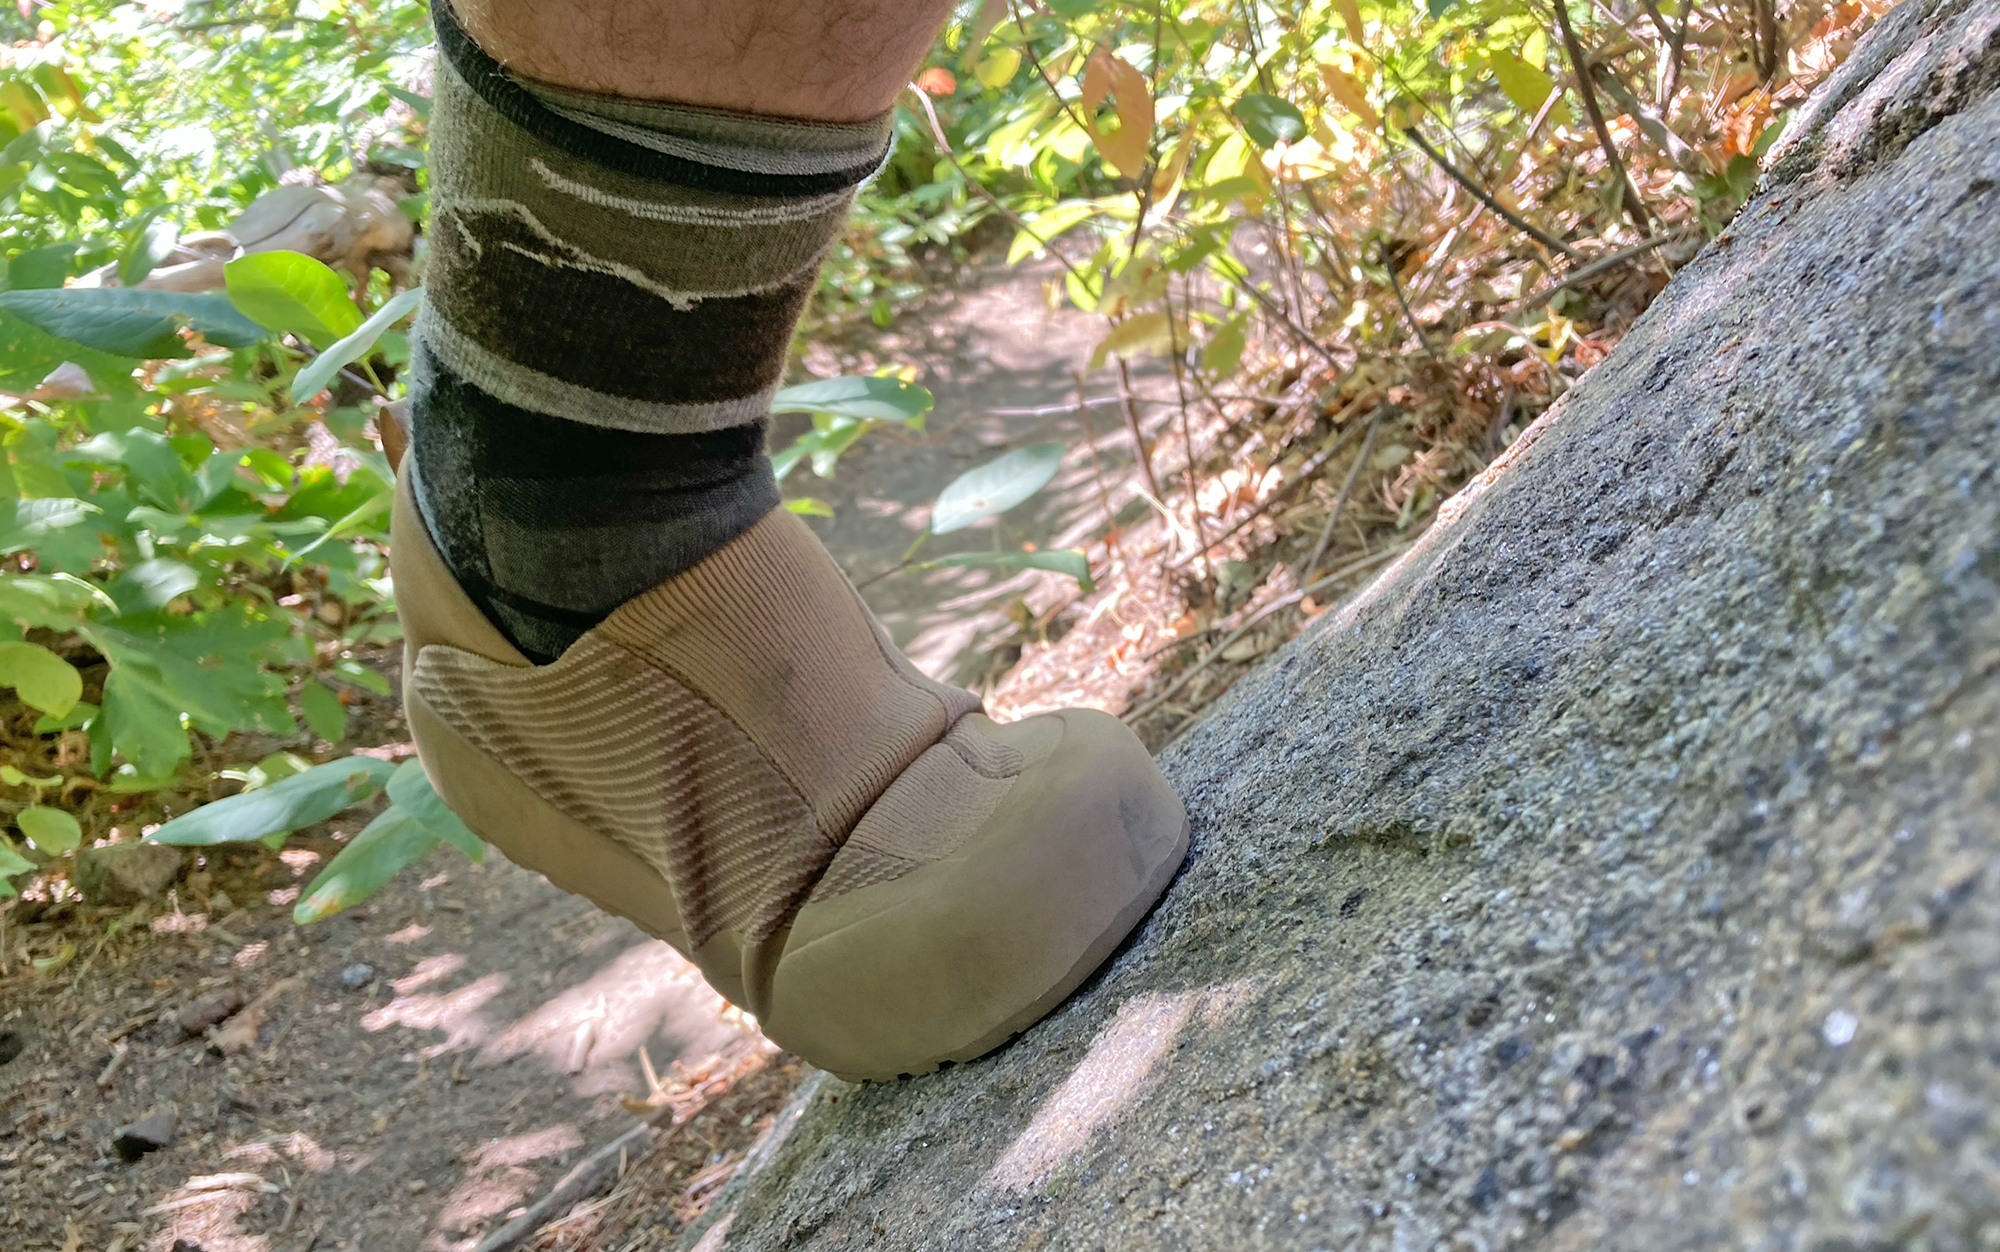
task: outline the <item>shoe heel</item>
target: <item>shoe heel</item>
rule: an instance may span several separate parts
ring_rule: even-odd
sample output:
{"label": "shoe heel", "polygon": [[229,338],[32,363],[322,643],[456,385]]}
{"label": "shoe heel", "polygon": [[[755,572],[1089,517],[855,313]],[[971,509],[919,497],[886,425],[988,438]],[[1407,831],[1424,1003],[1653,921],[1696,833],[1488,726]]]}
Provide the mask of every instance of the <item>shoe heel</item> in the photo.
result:
{"label": "shoe heel", "polygon": [[516,864],[543,875],[560,888],[623,917],[686,954],[689,948],[671,888],[660,872],[626,848],[564,816],[523,783],[452,729],[415,690],[405,687],[405,713],[426,772],[440,797],[474,832]]}

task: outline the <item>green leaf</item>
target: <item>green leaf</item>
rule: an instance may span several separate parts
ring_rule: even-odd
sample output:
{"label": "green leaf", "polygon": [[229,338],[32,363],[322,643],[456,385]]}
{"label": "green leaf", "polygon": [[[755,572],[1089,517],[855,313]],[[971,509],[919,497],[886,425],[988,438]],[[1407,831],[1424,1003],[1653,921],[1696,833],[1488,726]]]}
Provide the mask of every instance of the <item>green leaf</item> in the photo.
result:
{"label": "green leaf", "polygon": [[1128,359],[1142,354],[1167,355],[1174,343],[1184,344],[1188,341],[1184,332],[1176,332],[1166,313],[1156,311],[1131,315],[1118,323],[1093,351],[1089,366],[1093,370],[1103,365],[1108,355],[1115,354]]}
{"label": "green leaf", "polygon": [[429,119],[432,106],[432,98],[428,97],[391,84],[385,87],[390,95],[408,105],[417,113],[420,118]]}
{"label": "green leaf", "polygon": [[80,699],[62,718],[46,716],[38,718],[33,729],[36,735],[52,734],[87,726],[100,712],[99,706]]}
{"label": "green leaf", "polygon": [[22,702],[53,717],[62,718],[74,708],[81,696],[82,680],[74,666],[43,646],[25,642],[0,642],[0,686],[12,686]]}
{"label": "green leaf", "polygon": [[982,59],[974,71],[975,78],[988,89],[997,91],[1013,79],[1022,61],[1022,53],[1018,48],[1000,47]]}
{"label": "green leaf", "polygon": [[0,618],[27,627],[70,629],[94,611],[117,612],[116,603],[94,584],[67,574],[50,575],[0,575]]}
{"label": "green leaf", "polygon": [[410,811],[399,806],[384,811],[340,851],[310,885],[294,909],[294,922],[301,925],[324,919],[365,899],[406,867],[423,859],[444,842],[444,837],[416,818]]}
{"label": "green leaf", "polygon": [[832,506],[823,500],[810,497],[799,497],[784,500],[784,508],[795,514],[805,516],[831,517],[836,516]]}
{"label": "green leaf", "polygon": [[51,245],[22,252],[9,260],[6,272],[6,285],[9,290],[57,289],[62,287],[68,275],[69,261],[78,250],[78,245],[72,242]]}
{"label": "green leaf", "polygon": [[156,558],[135,564],[118,577],[108,589],[124,613],[130,614],[162,609],[202,584],[204,578],[195,568],[183,562],[164,558]]}
{"label": "green leaf", "polygon": [[383,333],[416,308],[424,293],[419,286],[401,293],[388,301],[355,330],[328,347],[298,372],[291,386],[291,396],[294,404],[305,405],[330,383],[341,368],[366,356]]}
{"label": "green leaf", "polygon": [[102,722],[107,742],[144,778],[165,778],[189,752],[190,744],[178,710],[153,687],[142,680],[132,667],[114,667],[105,680]]}
{"label": "green leaf", "polygon": [[895,378],[848,376],[822,380],[782,389],[774,396],[771,412],[775,413],[802,412],[911,424],[921,427],[921,419],[933,406],[933,396],[927,389]]}
{"label": "green leaf", "polygon": [[293,251],[275,250],[242,256],[225,265],[227,299],[242,314],[269,330],[293,334],[324,349],[357,330],[364,320],[341,277],[317,259]]}
{"label": "green leaf", "polygon": [[335,661],[330,668],[334,675],[351,684],[384,697],[391,695],[391,688],[388,680],[379,673],[350,658],[342,658]]}
{"label": "green leaf", "polygon": [[264,337],[258,327],[239,313],[224,296],[124,288],[69,288],[54,290],[11,290],[0,294],[0,305],[44,332],[91,349],[120,356],[147,359],[176,358],[191,355],[176,330],[186,324],[220,347],[250,346]]}
{"label": "green leaf", "polygon": [[1303,137],[1307,130],[1305,119],[1297,108],[1283,99],[1262,93],[1248,93],[1241,97],[1230,111],[1241,122],[1250,138],[1261,147],[1269,148],[1281,143],[1289,143]]}
{"label": "green leaf", "polygon": [[1049,442],[1026,446],[960,476],[941,492],[932,511],[931,533],[942,534],[963,529],[985,518],[1007,511],[1032,496],[1051,480],[1059,467],[1065,449],[1061,443]]}
{"label": "green leaf", "polygon": [[178,227],[161,216],[164,206],[143,219],[118,261],[118,281],[125,287],[135,287],[173,252],[179,238]]}
{"label": "green leaf", "polygon": [[484,862],[485,843],[462,822],[438,795],[418,759],[412,758],[401,764],[390,778],[387,788],[390,799],[424,825],[457,847],[476,863]]}
{"label": "green leaf", "polygon": [[35,864],[19,854],[5,839],[0,839],[0,880],[31,871],[36,868]]}
{"label": "green leaf", "polygon": [[55,497],[40,499],[21,499],[0,503],[0,553],[9,553],[41,547],[51,533],[78,525],[101,510],[96,506],[74,498]]}
{"label": "green leaf", "polygon": [[1244,319],[1239,317],[1228,322],[1217,330],[1203,350],[1201,359],[1202,367],[1220,379],[1233,374],[1240,362],[1246,346],[1246,339]]}
{"label": "green leaf", "polygon": [[177,846],[200,846],[232,842],[248,842],[318,824],[380,791],[395,768],[373,757],[353,756],[318,766],[259,789],[244,792],[204,806],[164,824],[147,836],[150,841]]}
{"label": "green leaf", "polygon": [[1030,254],[1040,254],[1042,246],[1077,225],[1098,215],[1103,207],[1094,200],[1069,200],[1057,204],[1035,215],[1016,236],[1009,248],[1005,264],[1012,266]]}
{"label": "green leaf", "polygon": [[16,817],[17,824],[22,832],[40,851],[50,855],[59,855],[75,848],[81,843],[82,833],[79,823],[72,815],[62,810],[40,805],[32,805],[22,810]]}
{"label": "green leaf", "polygon": [[308,727],[320,738],[337,745],[345,735],[347,714],[335,691],[318,682],[308,682],[302,688],[299,697],[301,710]]}
{"label": "green leaf", "polygon": [[1495,78],[1511,102],[1523,113],[1531,116],[1537,112],[1555,89],[1554,80],[1543,70],[1504,48],[1488,52],[1487,59]]}
{"label": "green leaf", "polygon": [[978,551],[953,554],[920,564],[919,569],[942,567],[983,567],[1009,570],[1036,569],[1054,571],[1075,578],[1085,593],[1095,590],[1087,558],[1080,549],[1056,549],[1043,551]]}

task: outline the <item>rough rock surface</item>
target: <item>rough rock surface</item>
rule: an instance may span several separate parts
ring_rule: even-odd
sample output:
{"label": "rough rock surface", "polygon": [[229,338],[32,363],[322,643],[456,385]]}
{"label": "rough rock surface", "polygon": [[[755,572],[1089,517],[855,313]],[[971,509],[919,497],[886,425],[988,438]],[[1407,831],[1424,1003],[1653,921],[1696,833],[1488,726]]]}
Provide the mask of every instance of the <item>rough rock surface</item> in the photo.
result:
{"label": "rough rock surface", "polygon": [[183,856],[178,848],[153,843],[132,841],[79,850],[72,879],[86,903],[101,906],[114,906],[134,904],[160,896],[179,876],[183,867]]}
{"label": "rough rock surface", "polygon": [[1625,341],[1377,587],[1274,659],[1162,758],[1195,817],[1195,852],[1169,897],[1115,964],[1056,1015],[994,1058],[900,1085],[853,1087],[824,1078],[694,1240],[710,1249],[1505,1248],[2000,1250],[2000,92],[2000,2],[1906,0],[1860,48],[1729,232],[1682,272]]}

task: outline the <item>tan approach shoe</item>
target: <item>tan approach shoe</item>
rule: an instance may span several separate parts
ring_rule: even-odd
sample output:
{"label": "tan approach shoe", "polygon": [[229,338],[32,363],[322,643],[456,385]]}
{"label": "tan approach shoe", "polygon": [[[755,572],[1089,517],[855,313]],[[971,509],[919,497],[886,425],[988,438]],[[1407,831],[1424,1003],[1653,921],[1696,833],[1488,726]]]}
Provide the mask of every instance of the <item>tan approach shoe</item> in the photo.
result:
{"label": "tan approach shoe", "polygon": [[984,716],[974,695],[927,680],[898,652],[808,527],[781,508],[691,569],[626,603],[549,665],[533,666],[480,613],[444,566],[417,511],[404,464],[394,504],[392,564],[405,644],[405,710],[428,775],[448,806],[508,857],[674,945],[728,998],[753,1013],[774,1042],[845,1079],[893,1079],[980,1056],[1040,1019],[1089,975],[1148,911],[1182,862],[1189,838],[1185,810],[1137,738],[1115,717],[1074,709],[1002,725]]}

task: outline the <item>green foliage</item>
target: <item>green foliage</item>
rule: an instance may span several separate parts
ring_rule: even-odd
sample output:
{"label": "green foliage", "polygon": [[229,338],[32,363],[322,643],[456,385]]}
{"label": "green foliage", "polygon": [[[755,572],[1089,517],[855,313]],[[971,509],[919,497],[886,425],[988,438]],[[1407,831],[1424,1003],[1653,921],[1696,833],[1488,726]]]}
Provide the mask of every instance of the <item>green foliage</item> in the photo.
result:
{"label": "green foliage", "polygon": [[[298,164],[337,182],[365,158],[420,167],[423,121],[410,90],[431,37],[423,4],[194,2],[158,11],[94,0],[40,7],[0,76],[0,390],[20,398],[0,411],[0,683],[40,716],[34,733],[77,745],[77,771],[97,778],[85,798],[186,786],[195,735],[220,745],[238,731],[291,738],[302,731],[337,744],[347,735],[345,687],[387,693],[387,683],[353,656],[357,643],[396,639],[383,547],[391,475],[343,371],[359,372],[380,395],[395,396],[407,352],[397,331],[418,297],[359,285],[306,256],[268,251],[232,261],[225,290],[194,293],[139,288],[190,234],[223,226]],[[244,793],[155,830],[169,843],[283,837],[382,789],[390,767],[361,757],[285,778],[272,759],[233,776],[254,782]],[[17,822],[41,852],[73,848],[82,829],[40,781],[7,765],[0,780],[32,793]]]}
{"label": "green foliage", "polygon": [[324,263],[296,252],[279,250],[246,255],[226,264],[228,300],[243,314],[268,330],[294,335],[318,347],[329,347],[360,329],[365,317],[347,293],[347,284]]}
{"label": "green foliage", "polygon": [[313,826],[382,791],[395,767],[374,757],[356,756],[323,764],[261,787],[203,806],[162,825],[146,837],[151,841],[176,846],[202,846],[232,842],[251,842]]}
{"label": "green foliage", "polygon": [[918,564],[915,568],[964,567],[996,568],[1012,572],[1028,569],[1049,570],[1074,578],[1086,594],[1095,589],[1086,555],[1078,549],[1020,550],[989,552],[976,551],[956,553]]}
{"label": "green foliage", "polygon": [[[868,432],[887,422],[919,431],[934,402],[930,392],[903,379],[891,377],[839,377],[781,389],[773,399],[773,413],[809,413],[813,427],[771,457],[775,473],[781,481],[802,461],[808,462],[816,475],[831,478],[838,458]],[[832,513],[822,502],[813,501],[797,511],[814,513],[813,504]]]}
{"label": "green foliage", "polygon": [[43,289],[0,292],[0,307],[50,335],[105,354],[138,358],[183,358],[193,354],[179,333],[183,327],[199,332],[208,341],[224,347],[245,347],[264,337],[259,324],[243,316],[224,296],[116,288],[82,288],[62,290]]}
{"label": "green foliage", "polygon": [[290,389],[291,400],[296,404],[307,404],[331,383],[341,369],[366,357],[388,330],[398,322],[415,311],[422,298],[421,287],[405,291],[387,301],[357,328],[328,347],[297,374]]}
{"label": "green foliage", "polygon": [[40,805],[31,805],[17,814],[16,821],[21,831],[40,852],[53,856],[74,850],[81,843],[82,833],[80,825],[72,815],[62,810]]}
{"label": "green foliage", "polygon": [[444,836],[401,807],[392,807],[374,819],[341,850],[305,890],[294,910],[294,922],[302,925],[323,919],[360,902],[408,866],[422,860],[445,842]]}
{"label": "green foliage", "polygon": [[959,476],[941,492],[933,508],[930,529],[932,534],[945,534],[965,528],[1010,509],[1030,498],[1051,480],[1059,468],[1065,448],[1061,443],[1047,442],[1020,448]]}

